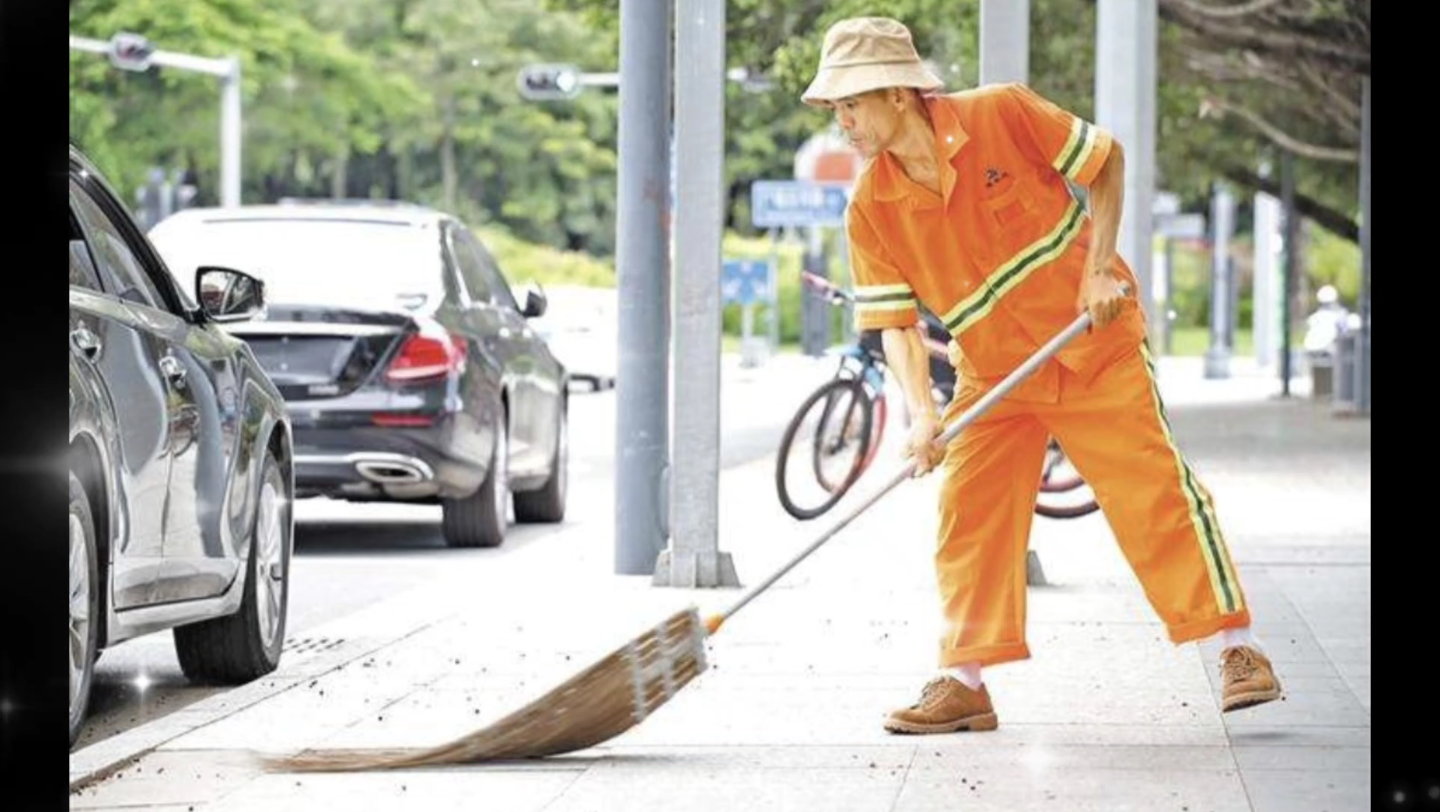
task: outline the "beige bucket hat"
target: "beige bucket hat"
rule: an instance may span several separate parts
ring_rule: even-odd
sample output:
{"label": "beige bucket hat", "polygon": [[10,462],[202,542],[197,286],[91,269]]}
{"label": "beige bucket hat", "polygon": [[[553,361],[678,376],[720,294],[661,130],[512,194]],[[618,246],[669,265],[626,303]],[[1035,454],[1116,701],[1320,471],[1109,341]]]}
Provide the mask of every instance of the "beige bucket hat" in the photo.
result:
{"label": "beige bucket hat", "polygon": [[813,81],[802,95],[802,102],[815,106],[826,106],[827,102],[886,87],[912,87],[927,91],[939,90],[944,83],[926,68],[915,49],[910,30],[897,20],[881,17],[860,17],[839,21],[830,27],[823,42],[819,68]]}

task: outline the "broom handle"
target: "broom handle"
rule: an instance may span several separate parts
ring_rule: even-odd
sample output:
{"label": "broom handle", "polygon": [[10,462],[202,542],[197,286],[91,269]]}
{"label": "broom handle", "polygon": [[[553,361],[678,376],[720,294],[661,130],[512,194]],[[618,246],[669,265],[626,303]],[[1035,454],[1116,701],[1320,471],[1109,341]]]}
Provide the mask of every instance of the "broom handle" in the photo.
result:
{"label": "broom handle", "polygon": [[[1091,318],[1087,310],[980,399],[944,430],[935,442],[945,445],[955,438],[961,430],[976,419],[1023,380],[1027,378],[1060,349],[1091,326]],[[835,524],[788,562],[749,591],[727,610],[708,619],[706,624],[710,634],[714,634],[721,624],[772,585],[876,502],[912,475],[915,463],[912,459],[883,486],[868,496]],[[1128,286],[1122,286],[1122,292],[1128,291]]]}

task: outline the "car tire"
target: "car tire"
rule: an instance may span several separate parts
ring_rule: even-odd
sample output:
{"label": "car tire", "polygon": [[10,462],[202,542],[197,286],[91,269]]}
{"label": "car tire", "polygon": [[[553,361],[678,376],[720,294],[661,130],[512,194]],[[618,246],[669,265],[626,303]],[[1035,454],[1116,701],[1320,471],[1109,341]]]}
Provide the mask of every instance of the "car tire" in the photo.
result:
{"label": "car tire", "polygon": [[565,517],[568,485],[568,410],[561,404],[555,447],[551,462],[551,474],[543,487],[534,491],[514,493],[513,500],[516,521],[526,523],[560,523]]}
{"label": "car tire", "polygon": [[69,475],[70,502],[69,509],[70,531],[70,660],[71,664],[69,746],[73,748],[84,725],[89,706],[101,621],[99,598],[101,591],[99,579],[97,533],[88,496],[80,479],[72,471]]}
{"label": "car tire", "polygon": [[497,547],[503,543],[508,521],[507,507],[510,502],[507,471],[508,459],[508,418],[502,409],[489,471],[484,480],[475,493],[463,498],[442,500],[442,533],[447,544],[452,547],[464,548],[477,547]]}
{"label": "car tire", "polygon": [[[255,505],[255,513],[246,564],[246,580],[240,610],[233,614],[175,628],[173,632],[177,656],[183,672],[191,681],[236,684],[250,681],[273,671],[278,666],[283,646],[288,603],[290,565],[293,546],[293,525],[290,501],[281,468],[273,453],[267,451]],[[280,576],[277,583],[273,573],[278,565]]]}

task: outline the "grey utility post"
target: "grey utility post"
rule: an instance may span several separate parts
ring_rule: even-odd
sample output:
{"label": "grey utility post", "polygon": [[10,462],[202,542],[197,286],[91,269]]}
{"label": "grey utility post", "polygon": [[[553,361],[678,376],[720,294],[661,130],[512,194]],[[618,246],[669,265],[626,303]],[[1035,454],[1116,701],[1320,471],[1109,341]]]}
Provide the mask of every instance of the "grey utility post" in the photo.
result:
{"label": "grey utility post", "polygon": [[1220,182],[1215,189],[1212,201],[1212,276],[1210,307],[1210,342],[1205,357],[1204,377],[1210,379],[1228,378],[1231,353],[1232,320],[1230,287],[1233,281],[1230,274],[1229,243],[1234,225],[1235,202],[1229,188]]}
{"label": "grey utility post", "polygon": [[1099,0],[1097,18],[1096,65],[1096,121],[1122,143],[1125,160],[1124,204],[1117,245],[1118,252],[1135,272],[1140,290],[1136,292],[1150,320],[1150,334],[1159,336],[1164,328],[1153,302],[1152,266],[1152,198],[1155,187],[1155,153],[1157,81],[1157,0]]}
{"label": "grey utility post", "polygon": [[1003,82],[1028,82],[1029,28],[1030,0],[980,0],[980,14],[979,81],[981,85]]}
{"label": "grey utility post", "polygon": [[718,505],[720,425],[721,275],[722,249],[725,62],[725,0],[690,0],[677,4],[676,53],[685,55],[676,65],[675,121],[676,167],[675,245],[684,247],[676,252],[676,279],[674,347],[674,436],[672,441],[670,547],[661,554],[655,566],[653,585],[693,588],[740,585],[729,553],[718,552]]}
{"label": "grey utility post", "polygon": [[1355,391],[1357,412],[1362,415],[1370,415],[1371,388],[1370,351],[1371,309],[1371,164],[1371,101],[1370,80],[1368,76],[1362,79],[1362,132],[1360,179],[1361,212],[1360,243],[1362,268],[1358,301],[1358,312],[1360,323],[1355,361],[1357,378]]}
{"label": "grey utility post", "polygon": [[220,142],[221,146],[221,205],[238,206],[241,201],[242,102],[241,95],[241,64],[238,57],[214,59],[167,51],[155,51],[146,39],[137,35],[121,32],[108,41],[69,36],[71,49],[108,55],[117,68],[143,72],[153,65],[209,74],[221,78]]}
{"label": "grey utility post", "polygon": [[[1257,191],[1253,198],[1253,346],[1258,366],[1267,369],[1280,365],[1282,272],[1277,261],[1281,247],[1281,204],[1279,199],[1263,191]],[[1263,161],[1258,169],[1261,178],[1269,178],[1272,173],[1271,162]]]}
{"label": "grey utility post", "polygon": [[1294,155],[1286,150],[1281,155],[1284,262],[1282,272],[1280,332],[1282,396],[1290,396],[1290,382],[1293,374],[1291,337],[1293,316],[1292,312],[1297,276],[1300,220],[1295,203],[1295,174]]}
{"label": "grey utility post", "polygon": [[620,0],[620,85],[619,89],[617,267],[619,311],[616,395],[616,512],[615,565],[617,574],[652,574],[668,533],[665,503],[669,400],[667,319],[669,260],[668,152],[670,47],[669,43],[672,0]]}

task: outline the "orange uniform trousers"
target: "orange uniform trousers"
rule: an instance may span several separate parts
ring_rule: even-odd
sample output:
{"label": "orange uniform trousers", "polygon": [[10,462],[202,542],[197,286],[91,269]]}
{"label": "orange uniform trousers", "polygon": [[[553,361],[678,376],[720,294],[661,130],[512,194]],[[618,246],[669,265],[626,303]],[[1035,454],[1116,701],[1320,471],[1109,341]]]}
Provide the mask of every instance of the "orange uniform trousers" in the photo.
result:
{"label": "orange uniform trousers", "polygon": [[[1052,359],[1035,376],[1059,374],[1055,398],[1002,398],[952,440],[943,459],[938,550],[935,560],[946,625],[941,642],[940,665],[992,664],[1029,658],[1026,636],[1026,556],[1048,437],[1053,435],[1095,494],[1101,510],[1150,603],[1176,644],[1250,624],[1249,611],[1216,518],[1213,500],[1175,443],[1155,381],[1153,359],[1143,342],[1107,364],[1087,381]],[[985,393],[962,380],[942,419],[947,426]]]}

